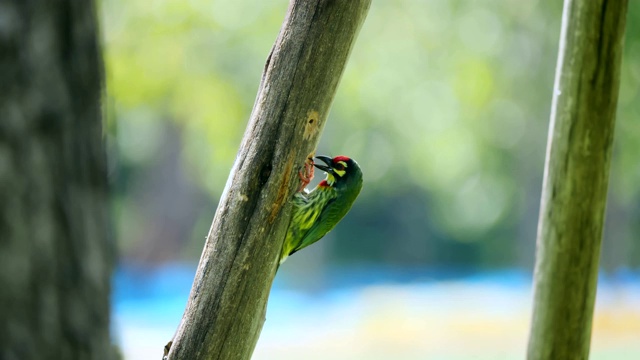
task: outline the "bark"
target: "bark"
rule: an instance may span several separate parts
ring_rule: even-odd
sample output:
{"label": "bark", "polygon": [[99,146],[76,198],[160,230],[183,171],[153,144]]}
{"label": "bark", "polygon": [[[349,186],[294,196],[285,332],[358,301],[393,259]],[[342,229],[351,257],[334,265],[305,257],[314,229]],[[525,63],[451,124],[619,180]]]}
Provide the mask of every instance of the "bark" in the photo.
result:
{"label": "bark", "polygon": [[102,136],[100,101],[103,69],[100,58],[95,11],[93,1],[50,0],[14,1],[0,0],[0,285],[0,358],[4,360],[57,359],[113,359],[109,330],[109,297],[113,252],[108,236],[106,162]]}
{"label": "bark", "polygon": [[549,133],[537,242],[537,256],[534,279],[535,290],[533,316],[528,347],[528,359],[588,359],[602,234],[618,93],[621,58],[627,6],[627,0],[565,0],[564,11]]}
{"label": "bark", "polygon": [[253,111],[238,154],[216,213],[200,261],[186,309],[168,355],[168,359],[250,359],[265,319],[266,304],[290,215],[290,201],[300,183],[298,175],[306,159],[314,150],[323,127],[340,78],[357,33],[370,4],[370,0],[292,0],[277,39],[267,61]]}

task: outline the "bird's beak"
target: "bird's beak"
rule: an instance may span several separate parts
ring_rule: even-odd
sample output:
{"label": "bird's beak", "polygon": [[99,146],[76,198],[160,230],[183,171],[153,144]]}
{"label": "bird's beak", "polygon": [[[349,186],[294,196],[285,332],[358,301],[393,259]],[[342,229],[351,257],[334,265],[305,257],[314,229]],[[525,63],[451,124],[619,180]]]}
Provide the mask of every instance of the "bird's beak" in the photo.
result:
{"label": "bird's beak", "polygon": [[323,161],[326,165],[322,165],[315,163],[314,164],[315,167],[328,173],[334,174],[333,173],[333,169],[331,166],[332,162],[332,158],[325,156],[319,155],[321,156],[316,156],[315,158]]}

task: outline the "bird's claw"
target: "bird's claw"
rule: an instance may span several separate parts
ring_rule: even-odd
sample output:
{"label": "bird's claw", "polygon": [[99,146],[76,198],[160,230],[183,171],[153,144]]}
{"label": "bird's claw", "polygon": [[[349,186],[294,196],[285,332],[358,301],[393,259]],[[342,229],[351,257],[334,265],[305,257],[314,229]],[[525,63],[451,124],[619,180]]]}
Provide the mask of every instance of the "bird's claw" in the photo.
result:
{"label": "bird's claw", "polygon": [[314,176],[314,166],[313,157],[309,156],[306,160],[304,164],[304,173],[301,171],[298,172],[300,180],[301,180],[301,185],[299,189],[298,188],[298,192],[302,192],[309,183],[310,183]]}

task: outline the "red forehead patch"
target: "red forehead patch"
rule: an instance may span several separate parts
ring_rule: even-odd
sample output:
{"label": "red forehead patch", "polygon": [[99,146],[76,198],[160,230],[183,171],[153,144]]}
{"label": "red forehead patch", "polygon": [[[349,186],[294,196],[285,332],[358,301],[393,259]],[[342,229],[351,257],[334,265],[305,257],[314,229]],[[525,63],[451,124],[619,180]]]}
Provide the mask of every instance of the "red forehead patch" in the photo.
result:
{"label": "red forehead patch", "polygon": [[341,161],[346,162],[347,162],[351,159],[349,157],[340,155],[342,156],[337,156],[333,158],[333,163],[337,163]]}

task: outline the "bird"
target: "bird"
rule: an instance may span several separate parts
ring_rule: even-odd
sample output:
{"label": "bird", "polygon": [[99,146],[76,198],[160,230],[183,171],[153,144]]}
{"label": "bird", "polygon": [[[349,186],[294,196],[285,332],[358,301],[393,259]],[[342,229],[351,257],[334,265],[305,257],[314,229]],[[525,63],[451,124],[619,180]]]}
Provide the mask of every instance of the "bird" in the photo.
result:
{"label": "bird", "polygon": [[[321,160],[325,165],[319,164],[312,161],[312,165],[326,173],[326,177],[310,192],[305,189],[296,193],[293,198],[293,206],[291,219],[288,227],[279,262],[280,265],[292,254],[318,241],[336,226],[339,221],[348,213],[363,187],[363,174],[357,162],[346,156],[329,157],[320,155],[314,158]],[[305,188],[313,174],[313,167],[305,165],[306,175],[299,174]]]}

